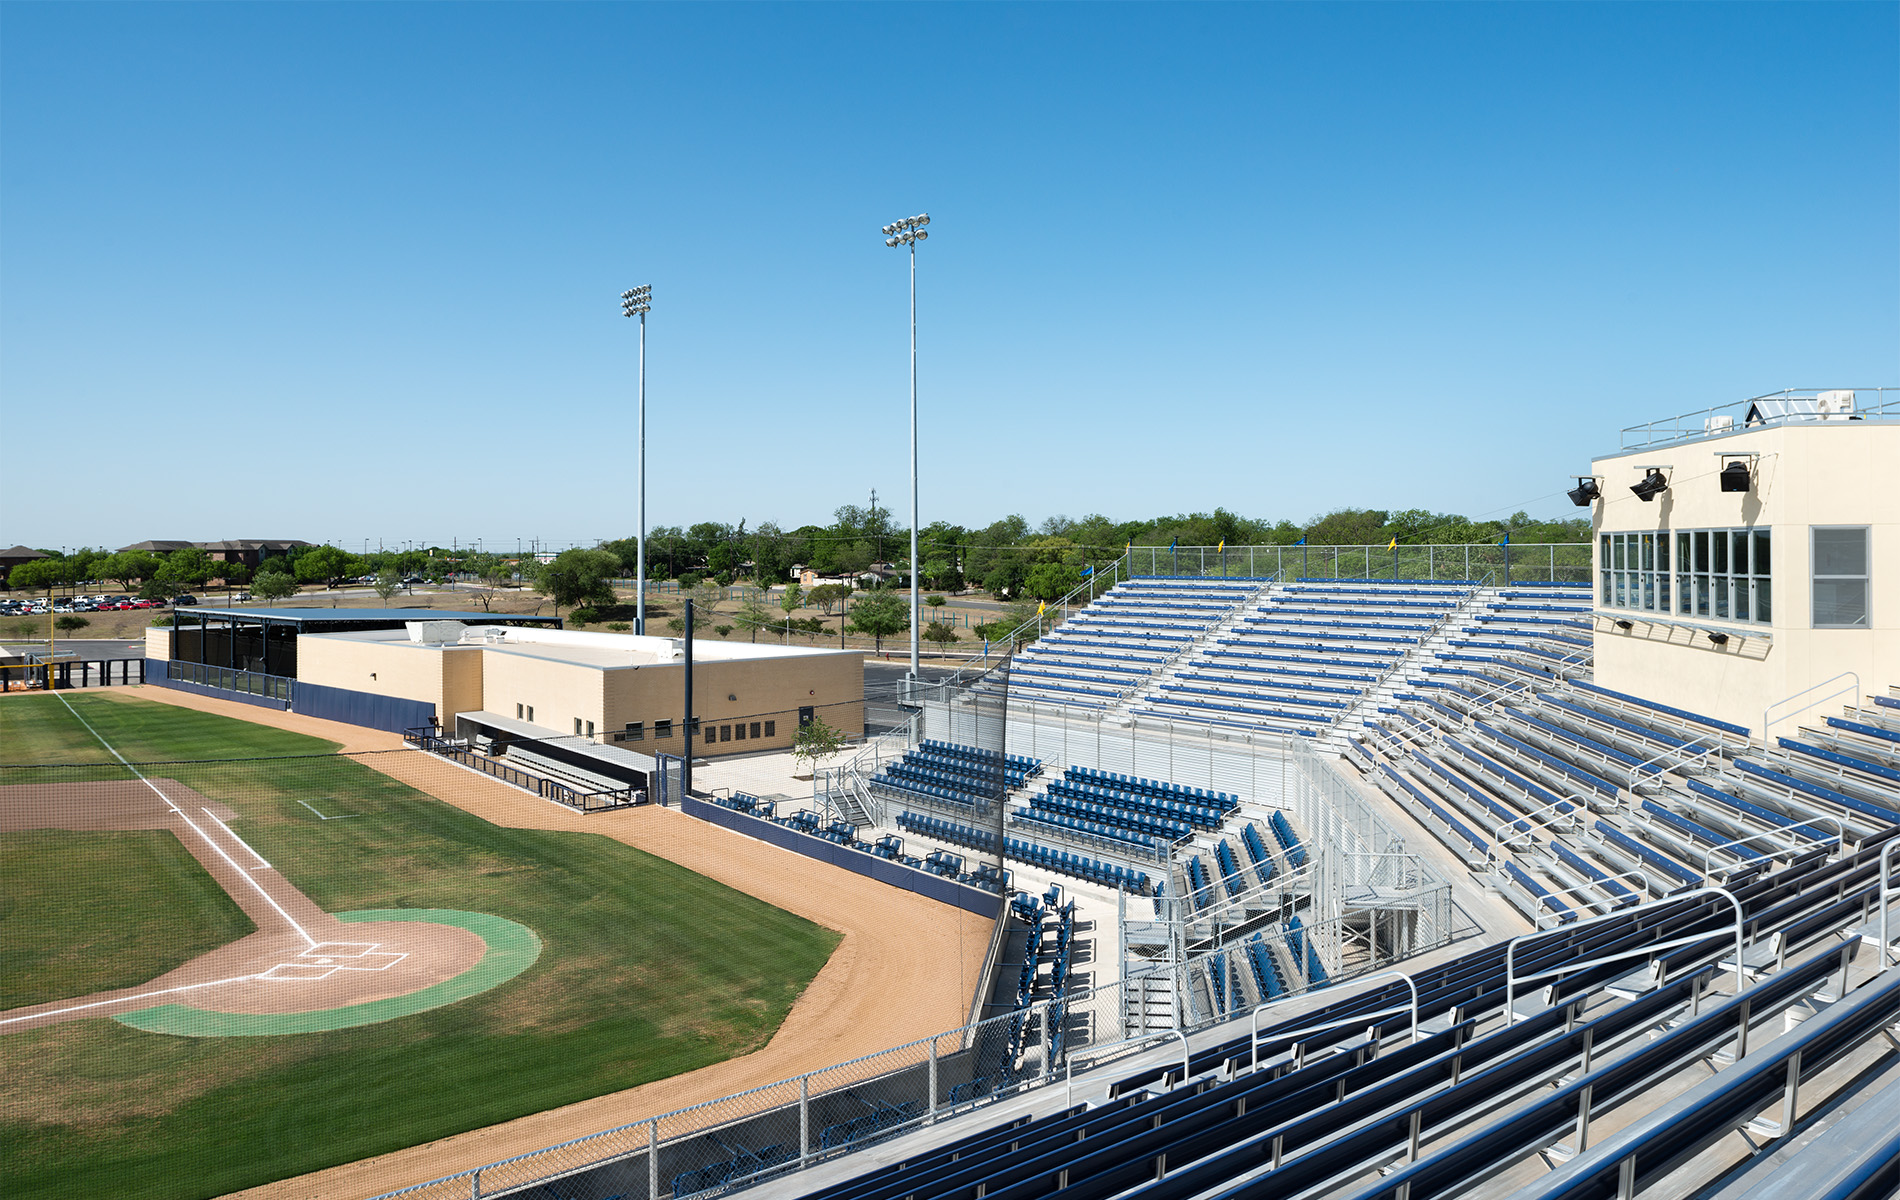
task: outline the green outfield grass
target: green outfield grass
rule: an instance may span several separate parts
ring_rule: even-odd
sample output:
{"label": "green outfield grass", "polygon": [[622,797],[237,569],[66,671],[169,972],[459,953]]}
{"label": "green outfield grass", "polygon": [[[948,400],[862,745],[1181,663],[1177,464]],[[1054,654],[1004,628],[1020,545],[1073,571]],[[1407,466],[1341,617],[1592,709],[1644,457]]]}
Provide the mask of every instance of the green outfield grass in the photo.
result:
{"label": "green outfield grass", "polygon": [[0,962],[0,1010],[141,984],[253,931],[254,924],[170,832],[157,830],[103,832],[35,831],[0,834]]}
{"label": "green outfield grass", "polygon": [[[762,1046],[837,943],[838,935],[655,857],[598,835],[498,828],[352,761],[333,757],[271,762],[196,763],[159,770],[236,809],[232,827],[324,909],[435,908],[490,913],[528,926],[545,945],[535,966],[494,990],[430,1012],[335,1032],[273,1037],[187,1038],[143,1032],[100,1018],[0,1037],[0,1195],[23,1197],[207,1197],[388,1151],[704,1066]],[[135,762],[241,754],[297,755],[331,749],[316,739],[110,693],[68,696],[75,709]],[[86,734],[54,696],[0,700],[12,723],[29,737],[38,757],[82,756]],[[61,778],[123,778],[117,767],[85,766],[55,773]],[[48,772],[0,768],[0,785],[47,779]],[[300,801],[330,815],[354,814],[343,820],[319,820]]]}

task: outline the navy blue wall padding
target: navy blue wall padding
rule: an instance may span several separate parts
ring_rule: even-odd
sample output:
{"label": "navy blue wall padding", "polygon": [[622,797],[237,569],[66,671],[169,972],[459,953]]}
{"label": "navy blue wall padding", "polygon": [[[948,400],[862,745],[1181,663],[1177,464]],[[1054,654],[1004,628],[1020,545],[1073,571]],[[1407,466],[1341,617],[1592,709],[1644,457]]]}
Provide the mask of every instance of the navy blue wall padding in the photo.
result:
{"label": "navy blue wall padding", "polygon": [[968,911],[986,918],[995,918],[1004,902],[1000,896],[866,853],[845,847],[768,821],[688,797],[682,800],[681,809],[686,814],[781,847]]}
{"label": "navy blue wall padding", "polygon": [[[430,726],[435,714],[434,704],[314,684],[299,680],[293,685],[291,710],[303,715],[398,733],[413,728]],[[234,693],[216,692],[229,699]]]}
{"label": "navy blue wall padding", "polygon": [[253,695],[248,693],[222,689],[170,678],[163,669],[152,669],[145,672],[143,683],[149,686],[155,686],[282,711],[288,710],[290,705],[278,699]]}

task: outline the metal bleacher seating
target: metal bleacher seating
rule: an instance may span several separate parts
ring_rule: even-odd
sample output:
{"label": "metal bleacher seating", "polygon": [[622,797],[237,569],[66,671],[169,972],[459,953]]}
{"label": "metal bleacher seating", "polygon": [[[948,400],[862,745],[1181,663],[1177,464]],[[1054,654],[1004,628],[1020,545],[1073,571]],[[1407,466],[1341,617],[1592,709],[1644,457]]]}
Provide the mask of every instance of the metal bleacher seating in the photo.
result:
{"label": "metal bleacher seating", "polygon": [[[1275,945],[1299,951],[1297,927],[1246,941],[1209,976],[1233,1034],[1155,1066],[1103,1072],[1088,1087],[1108,1101],[1068,1106],[1001,1128],[976,1116],[937,1129],[934,1138],[852,1177],[790,1193],[831,1200],[878,1200],[979,1195],[1014,1200],[1057,1192],[1068,1200],[1336,1195],[1368,1200],[1510,1195],[1548,1199],[1640,1193],[1720,1142],[1724,1162],[1769,1164],[1779,1141],[1720,1140],[1764,1112],[1785,1112],[1791,1078],[1806,1088],[1851,1088],[1856,1072],[1887,1058],[1880,1032],[1900,1021],[1900,970],[1870,964],[1858,937],[1812,939],[1804,956],[1733,986],[1731,905],[1699,893],[1547,932],[1513,948],[1519,987],[1507,995],[1506,946],[1495,943],[1414,972],[1419,1026],[1412,1028],[1410,988],[1393,980],[1345,994],[1249,1034],[1253,1000],[1281,1000],[1289,991]],[[1729,885],[1755,940],[1774,938],[1821,914],[1835,933],[1850,927],[1874,884],[1870,845],[1835,863],[1818,856]],[[1767,1195],[1877,1195],[1869,1191],[1801,1191],[1801,1183],[1880,1180],[1899,1144],[1893,1084],[1862,1105],[1867,1114],[1806,1177]],[[1534,1164],[1523,1190],[1481,1191],[1521,1163]],[[1593,1119],[1612,1133],[1574,1142]],[[1801,1114],[1826,1105],[1803,1094]]]}

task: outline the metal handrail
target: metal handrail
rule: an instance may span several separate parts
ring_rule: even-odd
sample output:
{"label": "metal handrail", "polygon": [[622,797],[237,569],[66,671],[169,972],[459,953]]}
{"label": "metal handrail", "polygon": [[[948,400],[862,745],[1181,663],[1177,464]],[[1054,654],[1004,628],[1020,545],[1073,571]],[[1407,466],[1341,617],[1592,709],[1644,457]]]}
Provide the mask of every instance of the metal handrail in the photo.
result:
{"label": "metal handrail", "polygon": [[[1842,694],[1853,694],[1857,699],[1853,711],[1859,712],[1858,696],[1862,693],[1858,672],[1846,671],[1765,707],[1762,734],[1764,750],[1769,747],[1772,725],[1804,712]],[[1853,679],[1852,687],[1848,689],[1839,689],[1771,721],[1769,715],[1775,708],[1793,701],[1809,693],[1837,682],[1842,679]]]}
{"label": "metal handrail", "polygon": [[[1281,997],[1264,1003],[1253,1009],[1250,1015],[1250,1071],[1257,1070],[1259,1065],[1259,1035],[1258,1018],[1261,1012],[1292,1000],[1310,996],[1310,990]],[[1410,1008],[1410,1044],[1415,1044],[1419,1035],[1419,992],[1416,982],[1411,976],[1401,972],[1391,971],[1364,977],[1353,982],[1364,983],[1383,978],[1396,978],[1406,983],[1411,991],[1412,1001]],[[1355,1025],[1370,1018],[1382,1016],[1405,1010],[1392,1008],[1303,1028],[1281,1036],[1285,1038],[1302,1037],[1350,1025]]]}
{"label": "metal handrail", "polygon": [[1892,869],[1888,864],[1888,859],[1900,846],[1900,837],[1889,840],[1883,847],[1880,856],[1881,887],[1880,902],[1881,907],[1880,926],[1880,962],[1884,965],[1891,951],[1888,936],[1888,910],[1890,899]]}
{"label": "metal handrail", "polygon": [[[1746,985],[1743,966],[1745,916],[1740,900],[1724,888],[1710,886],[1670,895],[1627,908],[1581,920],[1564,927],[1565,932],[1613,919],[1625,919],[1642,910],[1693,898],[1699,895],[1715,895],[1727,900],[1735,909],[1735,975],[1738,994]],[[1657,951],[1696,943],[1707,939],[1708,935],[1702,934],[1651,945],[1581,963],[1572,963],[1524,977],[1526,981],[1572,972],[1629,958],[1652,955]],[[1557,931],[1539,930],[1512,938],[1507,945],[1506,967],[1507,974],[1504,1004],[1507,1026],[1516,1022],[1514,1003],[1517,980],[1514,959],[1516,945],[1527,939],[1544,936]]]}
{"label": "metal handrail", "polygon": [[[1640,885],[1644,899],[1641,903],[1649,902],[1650,882],[1641,871],[1629,871],[1603,877],[1604,881],[1634,879]],[[1592,888],[1600,888],[1600,882],[1553,890],[1546,889],[1547,894],[1553,897],[1559,897],[1574,894],[1580,894]],[[1561,921],[1561,916],[1553,913],[1538,913],[1533,921],[1540,925],[1546,918]],[[1618,907],[1614,912],[1620,914],[1629,910]]]}
{"label": "metal handrail", "polygon": [[[1710,733],[1698,737],[1671,750],[1643,761],[1631,769],[1632,775],[1631,791],[1637,784],[1643,782],[1642,772],[1645,768],[1655,766],[1685,751],[1696,743],[1707,738],[1718,738],[1715,744],[1689,757],[1703,757],[1712,752],[1719,752],[1724,744],[1719,740],[1720,734]],[[1666,773],[1666,769],[1653,772],[1657,775]]]}
{"label": "metal handrail", "polygon": [[[1712,869],[1712,855],[1719,850],[1759,840],[1773,841],[1776,834],[1791,832],[1793,826],[1730,840],[1705,849],[1703,855],[1703,877],[1709,877]],[[1845,826],[1842,820],[1828,814],[1820,814],[1811,819],[1815,821],[1829,821],[1837,825],[1836,843],[1845,845]],[[1820,846],[1828,844],[1824,839],[1797,837],[1790,841],[1787,848],[1792,853],[1803,845]],[[1724,868],[1726,874],[1735,868]]]}
{"label": "metal handrail", "polygon": [[[1622,450],[1635,450],[1681,440],[1713,435],[1716,431],[1707,430],[1706,419],[1713,416],[1734,415],[1739,410],[1745,419],[1746,407],[1759,401],[1816,398],[1821,391],[1839,390],[1852,391],[1856,396],[1856,417],[1900,415],[1899,400],[1889,398],[1888,393],[1900,390],[1885,387],[1842,389],[1786,389],[1622,428],[1620,442]],[[1725,434],[1790,423],[1809,423],[1821,419],[1819,414],[1802,413],[1762,418],[1754,425],[1735,425],[1718,433]],[[1876,398],[1870,407],[1861,407],[1858,396],[1864,392],[1872,392]],[[1647,439],[1631,442],[1630,435],[1639,431],[1647,435]]]}
{"label": "metal handrail", "polygon": [[[1188,1078],[1191,1068],[1191,1054],[1186,1034],[1177,1029],[1167,1029],[1111,1043],[1087,1047],[1092,1051],[1105,1051],[1118,1047],[1170,1037],[1180,1039],[1182,1046],[1182,1083]],[[1073,1104],[1073,1057],[1065,1054],[1065,1107]]]}

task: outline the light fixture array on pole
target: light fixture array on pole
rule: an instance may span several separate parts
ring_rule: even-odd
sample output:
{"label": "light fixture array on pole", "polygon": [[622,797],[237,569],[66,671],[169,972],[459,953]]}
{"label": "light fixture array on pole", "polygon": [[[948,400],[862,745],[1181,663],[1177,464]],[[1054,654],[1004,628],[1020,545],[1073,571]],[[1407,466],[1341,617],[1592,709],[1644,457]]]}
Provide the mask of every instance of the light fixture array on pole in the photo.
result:
{"label": "light fixture array on pole", "polygon": [[645,449],[645,372],[644,368],[645,318],[651,306],[651,285],[643,285],[623,292],[621,296],[623,315],[630,318],[638,316],[640,322],[638,386],[638,520],[636,582],[636,613],[635,634],[645,636],[645,554],[647,535],[646,531],[644,453]]}
{"label": "light fixture array on pole", "polygon": [[910,262],[911,306],[911,488],[910,589],[910,676],[914,686],[920,676],[920,647],[919,642],[921,610],[919,586],[918,521],[918,466],[916,296],[916,245],[928,239],[926,228],[931,220],[926,213],[887,224],[882,229],[888,247],[908,249]]}

